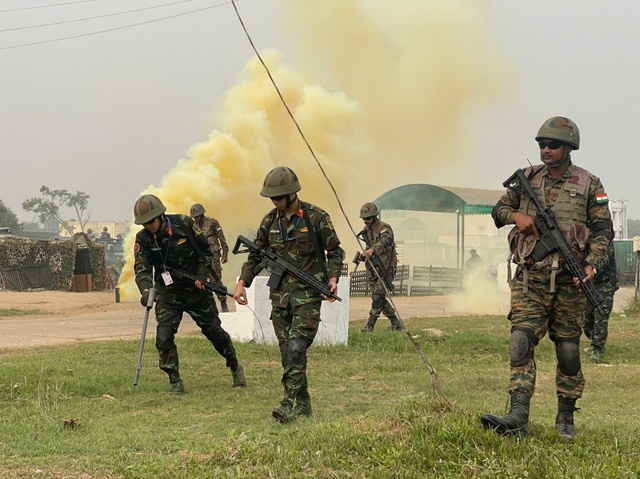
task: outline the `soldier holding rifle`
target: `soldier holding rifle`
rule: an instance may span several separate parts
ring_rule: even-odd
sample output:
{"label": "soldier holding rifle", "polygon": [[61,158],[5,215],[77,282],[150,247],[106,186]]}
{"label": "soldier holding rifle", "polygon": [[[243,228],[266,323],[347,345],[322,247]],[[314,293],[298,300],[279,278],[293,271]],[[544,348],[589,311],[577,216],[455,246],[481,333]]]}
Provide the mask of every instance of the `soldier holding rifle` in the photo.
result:
{"label": "soldier holding rifle", "polygon": [[[557,116],[544,121],[535,139],[538,143],[542,165],[523,169],[520,185],[528,181],[534,199],[511,187],[493,209],[492,216],[497,227],[516,224],[509,235],[510,247],[517,270],[511,284],[511,310],[508,317],[511,323],[510,349],[511,376],[508,392],[511,396],[511,409],[505,416],[483,415],[481,421],[484,426],[502,434],[528,434],[530,401],[535,389],[536,377],[535,347],[547,332],[555,345],[557,364],[555,381],[558,407],[555,423],[560,436],[571,441],[575,438],[574,416],[576,400],[582,397],[585,381],[581,368],[579,344],[581,333],[580,325],[586,304],[585,296],[598,305],[597,292],[589,295],[596,270],[602,268],[609,244],[613,237],[613,227],[606,194],[600,179],[572,162],[570,153],[580,147],[579,128],[568,118]],[[545,239],[536,225],[541,217],[536,202],[542,206],[557,226],[555,239],[561,238],[568,258],[556,251],[545,255]],[[570,263],[576,264],[577,275],[570,272]]]}
{"label": "soldier holding rifle", "polygon": [[[218,353],[226,359],[226,366],[230,368],[234,387],[246,387],[243,369],[239,364],[230,336],[222,327],[211,288],[204,285],[210,273],[212,254],[206,239],[192,219],[184,215],[165,214],[166,208],[160,199],[153,195],[143,195],[134,203],[134,222],[145,227],[137,233],[135,247],[135,280],[142,295],[141,304],[147,306],[150,289],[155,286],[157,303],[155,310],[157,322],[156,347],[159,353],[159,366],[169,377],[172,392],[180,394],[186,391],[179,371],[178,351],[174,340],[184,313],[188,313],[200,328],[203,334],[212,344]],[[177,273],[186,272],[186,276],[171,273],[174,269]],[[198,279],[188,278],[189,274],[195,275]]]}
{"label": "soldier holding rifle", "polygon": [[361,260],[367,261],[367,275],[372,296],[372,303],[368,320],[362,332],[373,332],[374,326],[382,313],[391,321],[390,330],[403,330],[404,326],[397,316],[395,310],[386,297],[387,293],[393,292],[393,281],[397,266],[397,257],[393,230],[390,225],[380,220],[378,207],[373,203],[369,202],[361,206],[360,217],[364,222],[365,227],[357,236],[366,243],[366,248],[360,256]]}
{"label": "soldier holding rifle", "polygon": [[[270,199],[274,207],[262,220],[256,235],[255,244],[261,249],[268,248],[284,260],[328,285],[332,294],[336,293],[344,255],[329,215],[322,209],[299,199],[297,193],[301,188],[297,175],[289,167],[277,167],[267,174],[260,195]],[[284,388],[284,397],[281,402],[272,412],[272,416],[280,423],[292,422],[301,416],[312,416],[312,409],[307,378],[307,351],[313,342],[319,327],[321,300],[333,301],[337,298],[325,296],[308,284],[285,272],[276,286],[271,288],[270,298],[272,303],[271,319],[279,345],[283,369],[282,384]],[[254,250],[249,253],[248,261],[243,264],[241,274],[233,296],[240,305],[247,305],[246,287],[250,286],[260,267],[262,259],[259,250]]]}

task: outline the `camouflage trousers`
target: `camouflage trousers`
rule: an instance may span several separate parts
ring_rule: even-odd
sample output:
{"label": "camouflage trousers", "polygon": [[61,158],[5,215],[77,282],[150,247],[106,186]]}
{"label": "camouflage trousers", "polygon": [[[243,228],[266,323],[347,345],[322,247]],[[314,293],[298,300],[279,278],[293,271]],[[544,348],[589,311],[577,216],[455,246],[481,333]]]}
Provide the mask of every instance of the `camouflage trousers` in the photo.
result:
{"label": "camouflage trousers", "polygon": [[291,303],[286,307],[272,307],[271,318],[275,334],[278,340],[283,370],[282,383],[286,397],[292,401],[305,402],[310,401],[307,376],[307,351],[313,342],[319,328],[321,301],[315,301],[292,307]]}
{"label": "camouflage trousers", "polygon": [[179,358],[175,338],[184,313],[188,313],[200,328],[202,333],[212,344],[218,353],[226,359],[226,366],[235,369],[238,363],[235,350],[229,335],[222,327],[213,295],[210,291],[200,291],[194,287],[179,292],[163,288],[159,290],[155,309],[157,324],[156,347],[159,353],[159,368],[164,371],[171,377],[179,376]]}
{"label": "camouflage trousers", "polygon": [[387,318],[392,319],[396,317],[396,313],[390,302],[386,297],[386,292],[382,280],[378,279],[374,281],[369,281],[369,289],[372,294],[372,305],[369,314],[370,318],[372,317],[379,318],[381,314],[384,314]]}
{"label": "camouflage trousers", "polygon": [[582,327],[586,336],[589,340],[593,349],[602,352],[604,351],[608,335],[608,329],[609,317],[613,307],[614,294],[617,289],[617,287],[609,282],[595,284],[596,289],[600,294],[603,300],[601,305],[606,315],[602,315],[595,310],[591,304],[587,302],[585,312],[582,323]]}
{"label": "camouflage trousers", "polygon": [[[212,268],[219,280],[215,284],[220,286],[224,286],[222,282],[222,273],[221,256],[214,253],[212,263]],[[221,302],[226,301],[227,297],[224,295],[217,295],[217,297]]]}
{"label": "camouflage trousers", "polygon": [[534,394],[535,390],[537,367],[532,351],[538,343],[547,333],[556,346],[557,363],[555,380],[557,395],[570,399],[582,397],[585,381],[580,364],[579,340],[581,335],[580,322],[584,312],[586,299],[573,283],[561,282],[556,285],[556,292],[549,292],[549,282],[528,281],[528,292],[524,293],[521,274],[511,281],[511,309],[508,317],[511,323],[511,332],[517,329],[525,332],[531,339],[531,358],[522,366],[512,366],[508,392],[511,394],[517,391],[523,392],[530,396]]}

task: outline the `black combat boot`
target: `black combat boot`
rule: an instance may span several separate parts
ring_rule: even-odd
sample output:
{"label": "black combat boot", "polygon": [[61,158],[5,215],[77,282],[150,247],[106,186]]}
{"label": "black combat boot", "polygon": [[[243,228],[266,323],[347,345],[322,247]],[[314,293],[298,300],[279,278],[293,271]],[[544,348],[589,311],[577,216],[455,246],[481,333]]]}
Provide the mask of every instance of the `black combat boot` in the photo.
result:
{"label": "black combat boot", "polygon": [[401,331],[405,329],[405,328],[403,324],[399,319],[398,317],[394,315],[394,316],[390,317],[389,319],[391,323],[389,330],[394,331]]}
{"label": "black combat boot", "polygon": [[572,441],[575,439],[575,432],[573,412],[579,410],[575,407],[576,399],[571,399],[560,397],[558,397],[558,413],[555,420],[556,428],[562,438]]}
{"label": "black combat boot", "polygon": [[229,312],[228,304],[226,299],[222,299],[220,300],[221,308],[221,312]]}
{"label": "black combat boot", "polygon": [[511,395],[511,407],[509,413],[503,416],[497,416],[489,414],[484,414],[481,418],[481,422],[484,427],[488,429],[492,429],[496,432],[503,435],[508,435],[519,434],[525,436],[528,434],[528,423],[530,403],[531,397],[524,393],[520,392],[516,392]]}
{"label": "black combat boot", "polygon": [[280,423],[288,423],[294,421],[296,418],[293,413],[293,402],[290,398],[285,397],[281,402],[272,412],[272,416]]}
{"label": "black combat boot", "polygon": [[243,370],[242,366],[238,364],[235,369],[231,368],[231,372],[233,380],[233,386],[234,388],[241,387],[246,387],[246,381]]}
{"label": "black combat boot", "polygon": [[180,377],[179,373],[175,372],[169,376],[171,387],[171,393],[178,394],[185,394],[185,388],[183,382]]}
{"label": "black combat boot", "polygon": [[365,326],[361,331],[362,332],[373,332],[374,327],[376,322],[379,319],[371,314]]}
{"label": "black combat boot", "polygon": [[305,387],[301,391],[296,399],[296,403],[292,413],[293,417],[297,419],[302,416],[307,417],[311,417],[313,413],[312,412],[311,399],[307,388]]}

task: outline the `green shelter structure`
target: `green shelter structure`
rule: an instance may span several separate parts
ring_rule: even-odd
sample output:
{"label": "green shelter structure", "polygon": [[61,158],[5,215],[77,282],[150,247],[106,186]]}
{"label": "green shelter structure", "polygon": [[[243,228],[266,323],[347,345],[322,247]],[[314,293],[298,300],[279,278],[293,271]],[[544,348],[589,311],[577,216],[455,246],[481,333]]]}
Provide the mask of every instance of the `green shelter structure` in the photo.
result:
{"label": "green shelter structure", "polygon": [[391,189],[373,201],[380,210],[401,210],[457,214],[456,255],[457,268],[462,268],[464,264],[465,232],[465,217],[469,215],[490,215],[493,208],[505,190],[489,190],[472,188],[452,187],[444,187],[426,184],[409,184]]}

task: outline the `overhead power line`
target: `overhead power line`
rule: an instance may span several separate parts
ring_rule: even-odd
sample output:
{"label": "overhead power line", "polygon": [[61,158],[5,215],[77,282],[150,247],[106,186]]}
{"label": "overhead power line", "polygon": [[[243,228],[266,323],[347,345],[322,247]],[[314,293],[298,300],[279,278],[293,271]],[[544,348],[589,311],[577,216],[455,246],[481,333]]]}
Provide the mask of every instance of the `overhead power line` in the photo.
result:
{"label": "overhead power line", "polygon": [[6,50],[26,47],[63,41],[72,39],[85,37],[121,30],[129,28],[153,23],[188,15],[229,4],[232,1],[227,1],[225,2],[198,9],[180,13],[151,20],[121,26],[102,30],[69,36],[46,40],[21,44],[1,47],[0,50]]}
{"label": "overhead power line", "polygon": [[0,32],[5,32],[45,27],[64,24],[79,22],[115,16],[138,12],[180,4],[190,2],[193,0],[181,0],[170,3],[131,10],[113,13],[81,18],[77,19],[54,22],[42,24],[24,26],[4,29],[0,29]]}
{"label": "overhead power line", "polygon": [[0,10],[0,13],[27,10],[44,8],[62,6],[70,5],[75,4],[92,2],[96,0],[78,0],[76,1],[69,2],[54,4],[42,5],[38,6],[22,7],[10,9]]}

